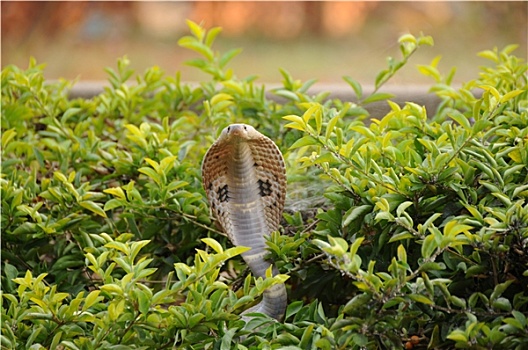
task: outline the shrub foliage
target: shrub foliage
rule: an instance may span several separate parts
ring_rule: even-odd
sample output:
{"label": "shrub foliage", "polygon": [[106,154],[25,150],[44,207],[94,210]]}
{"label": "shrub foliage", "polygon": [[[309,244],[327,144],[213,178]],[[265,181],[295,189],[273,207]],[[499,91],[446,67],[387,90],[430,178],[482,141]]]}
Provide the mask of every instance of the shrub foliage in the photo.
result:
{"label": "shrub foliage", "polygon": [[[352,77],[343,77],[357,97],[355,102],[329,99],[327,92],[312,96],[308,90],[315,81],[300,82],[282,70],[283,86],[268,92],[253,76],[239,79],[227,65],[241,50],[219,53],[212,48],[220,28],[207,29],[188,21],[191,34],[178,43],[200,55],[188,63],[209,74],[212,78],[197,85],[181,83],[179,75],[167,76],[156,66],[136,75],[125,57],[118,60],[117,69],[107,69],[109,84],[102,93],[90,99],[69,99],[70,81],[45,82],[42,66],[31,60],[27,70],[10,65],[1,72],[2,146],[1,195],[2,206],[1,349],[329,349],[424,348],[520,349],[528,347],[528,118],[527,63],[512,54],[515,46],[481,52],[479,56],[492,64],[481,68],[480,76],[458,88],[451,85],[455,71],[444,74],[438,70],[438,59],[417,69],[434,80],[430,91],[442,99],[435,112],[411,102],[398,106],[382,88],[421,46],[433,44],[431,37],[406,35],[400,38],[401,59],[388,58],[388,67],[375,77],[375,90],[368,95]],[[282,231],[269,237],[269,257],[277,262],[281,275],[263,280],[249,276],[239,255],[247,248],[233,247],[215,227],[201,184],[200,161],[222,127],[234,122],[247,122],[275,140],[285,155],[288,167],[289,195]],[[290,300],[283,323],[256,314],[246,326],[239,313],[256,301],[267,286],[286,279]],[[370,118],[366,105],[385,100],[392,110],[380,119]]]}

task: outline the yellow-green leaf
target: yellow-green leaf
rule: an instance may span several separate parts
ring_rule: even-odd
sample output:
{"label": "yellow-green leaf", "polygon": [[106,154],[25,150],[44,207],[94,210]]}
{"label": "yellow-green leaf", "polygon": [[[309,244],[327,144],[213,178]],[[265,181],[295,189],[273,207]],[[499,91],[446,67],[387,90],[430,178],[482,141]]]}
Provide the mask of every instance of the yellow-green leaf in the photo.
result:
{"label": "yellow-green leaf", "polygon": [[217,94],[211,98],[211,105],[214,106],[223,101],[229,101],[233,100],[233,96],[230,95],[225,93],[220,93],[218,94]]}
{"label": "yellow-green leaf", "polygon": [[302,118],[296,115],[287,115],[282,117],[283,119],[296,123],[300,125],[305,126],[306,124]]}
{"label": "yellow-green leaf", "polygon": [[468,225],[460,224],[456,221],[449,221],[444,228],[444,235],[448,237],[453,237],[462,232],[467,232],[474,227]]}
{"label": "yellow-green leaf", "polygon": [[159,173],[159,163],[158,163],[155,161],[149,158],[145,158],[145,161],[155,170]]}
{"label": "yellow-green leaf", "polygon": [[124,199],[125,201],[126,197],[125,194],[121,187],[117,187],[113,188],[109,188],[102,191],[105,193],[107,193],[112,195],[120,199]]}
{"label": "yellow-green leaf", "polygon": [[134,135],[143,138],[144,136],[143,134],[138,127],[132,124],[127,124],[123,125],[128,129],[128,131],[132,133]]}
{"label": "yellow-green leaf", "polygon": [[409,297],[411,300],[428,305],[432,305],[434,304],[430,299],[423,295],[417,294],[410,294]]}
{"label": "yellow-green leaf", "polygon": [[162,181],[160,176],[154,169],[145,167],[143,167],[138,169],[139,172],[144,174],[146,175],[160,185],[162,184]]}
{"label": "yellow-green leaf", "polygon": [[55,173],[54,171],[53,177],[57,180],[63,183],[67,183],[68,181],[65,175],[57,171]]}
{"label": "yellow-green leaf", "polygon": [[285,125],[286,128],[290,128],[295,129],[302,131],[304,131],[307,129],[298,123],[289,123]]}
{"label": "yellow-green leaf", "polygon": [[407,263],[407,254],[404,246],[400,244],[397,249],[397,253],[398,259],[400,262]]}
{"label": "yellow-green leaf", "polygon": [[108,293],[113,294],[123,295],[123,290],[120,285],[114,284],[105,284],[100,287],[100,290]]}
{"label": "yellow-green leaf", "polygon": [[103,298],[99,296],[99,295],[101,291],[99,290],[93,290],[86,296],[82,310],[85,311],[99,301],[103,299]]}
{"label": "yellow-green leaf", "polygon": [[514,90],[512,91],[511,91],[502,96],[500,100],[500,103],[504,103],[508,101],[525,92],[525,90]]}
{"label": "yellow-green leaf", "polygon": [[106,218],[107,216],[104,210],[96,203],[92,201],[82,201],[78,203],[84,208],[89,210],[94,213],[102,217]]}
{"label": "yellow-green leaf", "polygon": [[14,128],[12,129],[11,129],[4,131],[2,135],[1,140],[2,149],[5,149],[10,141],[15,137],[17,133],[16,132]]}
{"label": "yellow-green leaf", "polygon": [[223,253],[223,247],[215,240],[211,238],[202,238],[204,239],[200,239],[217,253]]}
{"label": "yellow-green leaf", "polygon": [[114,321],[115,320],[122,315],[123,311],[124,311],[125,301],[124,299],[123,299],[116,302],[116,301],[111,302],[108,308],[108,313],[110,320]]}

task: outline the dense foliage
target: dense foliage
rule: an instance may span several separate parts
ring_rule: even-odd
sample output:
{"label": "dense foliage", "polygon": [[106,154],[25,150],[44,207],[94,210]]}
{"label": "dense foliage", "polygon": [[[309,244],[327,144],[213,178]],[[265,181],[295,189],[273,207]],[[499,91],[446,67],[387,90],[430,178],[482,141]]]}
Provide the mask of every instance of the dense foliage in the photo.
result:
{"label": "dense foliage", "polygon": [[[375,78],[375,92],[364,96],[362,86],[349,76],[344,78],[358,98],[356,102],[327,99],[327,94],[312,96],[307,91],[315,81],[299,82],[283,71],[283,86],[272,91],[282,102],[274,102],[253,77],[239,78],[225,65],[241,51],[234,50],[221,54],[211,48],[220,28],[207,30],[189,21],[192,35],[180,39],[180,45],[200,53],[200,57],[188,63],[211,75],[211,80],[195,85],[181,83],[179,75],[167,76],[156,67],[135,76],[126,57],[118,61],[117,70],[108,69],[109,86],[93,99],[68,99],[70,82],[49,83],[43,80],[43,66],[31,61],[28,70],[8,65],[2,72],[2,156],[1,195],[2,204],[1,349],[257,349],[466,348],[522,349],[528,347],[528,106],[527,63],[511,54],[515,46],[478,53],[492,64],[482,68],[480,77],[457,88],[450,86],[455,70],[444,76],[437,68],[438,59],[417,68],[434,80],[431,90],[443,100],[434,112],[412,102],[399,106],[382,89],[420,46],[433,44],[430,37],[405,35],[399,39],[402,60],[389,58],[388,67]],[[288,167],[289,197],[281,234],[273,234],[269,241],[270,258],[275,260],[282,274],[265,280],[252,278],[239,255],[245,248],[232,246],[223,233],[215,228],[201,184],[200,161],[222,127],[233,122],[247,122],[276,141],[285,155]],[[238,314],[254,302],[268,285],[286,280],[290,300],[283,323],[256,314],[246,327]],[[381,119],[368,118],[367,104],[386,100],[392,110]]]}

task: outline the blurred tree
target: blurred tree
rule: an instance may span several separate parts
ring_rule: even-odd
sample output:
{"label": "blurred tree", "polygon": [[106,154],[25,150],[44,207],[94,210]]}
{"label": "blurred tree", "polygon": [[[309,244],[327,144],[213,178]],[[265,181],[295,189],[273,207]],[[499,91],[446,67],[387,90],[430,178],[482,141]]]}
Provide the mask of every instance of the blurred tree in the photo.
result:
{"label": "blurred tree", "polygon": [[308,30],[310,34],[318,36],[322,35],[323,28],[322,23],[323,25],[323,14],[324,10],[323,8],[326,4],[319,2],[307,2],[304,7],[305,11],[306,20],[305,25]]}

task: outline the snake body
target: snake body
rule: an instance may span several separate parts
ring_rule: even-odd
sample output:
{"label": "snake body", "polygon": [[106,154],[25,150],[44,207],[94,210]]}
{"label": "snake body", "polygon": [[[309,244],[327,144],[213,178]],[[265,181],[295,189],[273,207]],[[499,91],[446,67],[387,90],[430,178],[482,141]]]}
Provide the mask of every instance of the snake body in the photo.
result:
{"label": "snake body", "polygon": [[[286,191],[286,179],[284,161],[281,153],[273,141],[259,132],[251,126],[243,124],[232,124],[224,129],[221,134],[206,153],[202,166],[203,184],[212,210],[222,228],[234,245],[250,247],[250,250],[241,255],[250,268],[254,276],[264,278],[266,271],[272,263],[264,259],[266,252],[265,236],[278,229],[284,206]],[[287,294],[284,284],[275,284],[264,291],[262,301],[244,312],[260,312],[278,320],[282,319],[287,303]],[[277,268],[273,266],[273,275],[279,274]]]}

